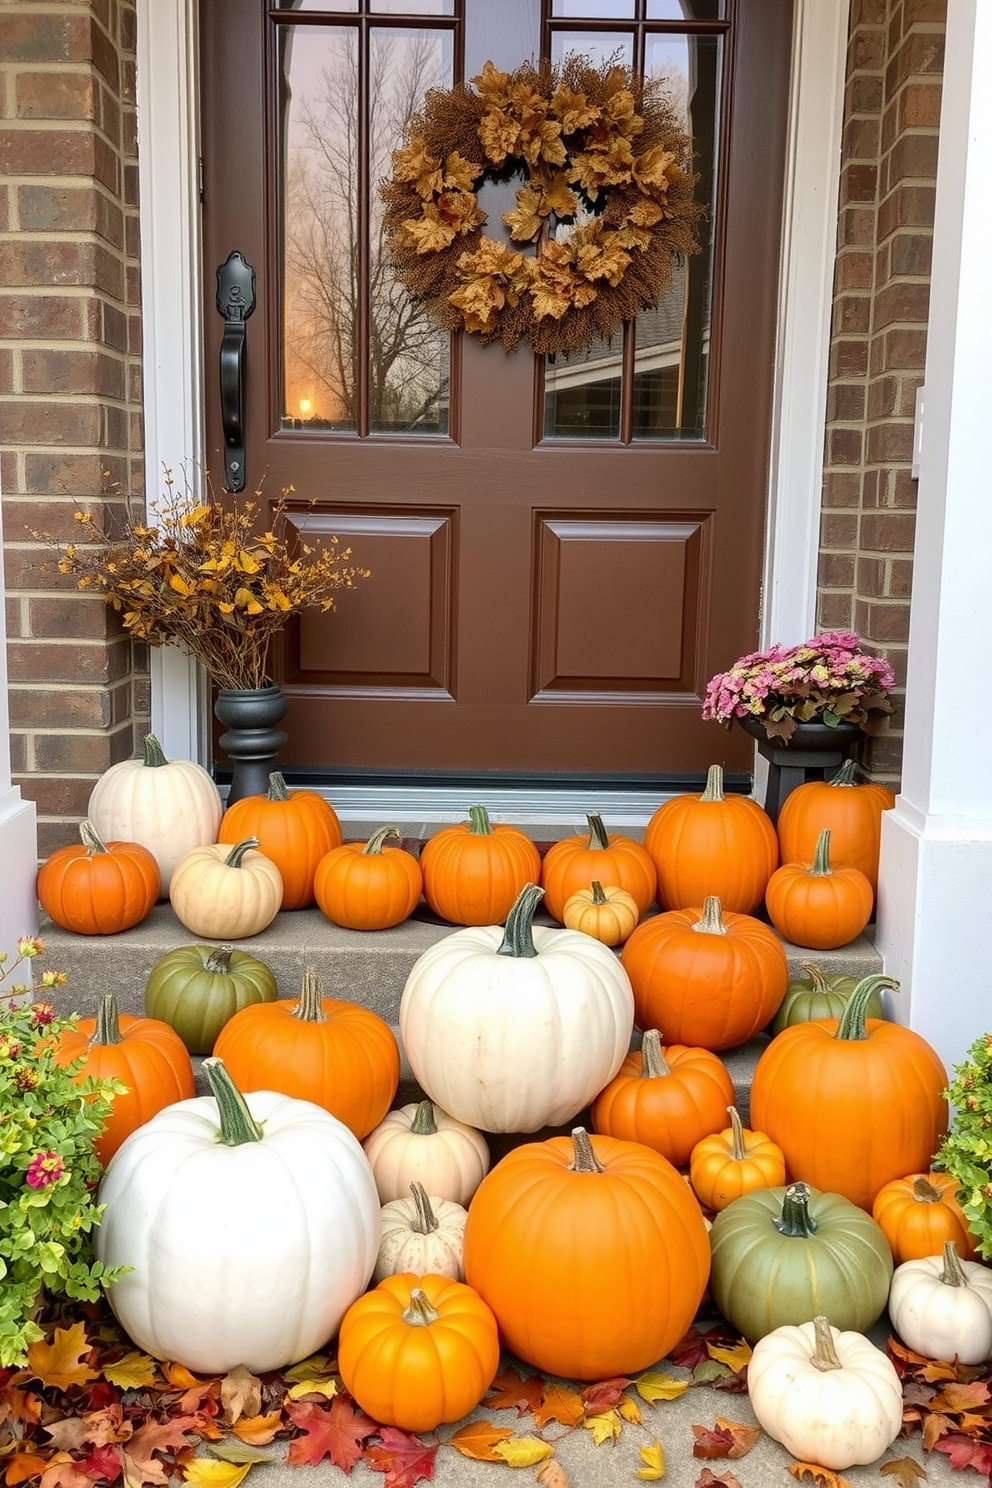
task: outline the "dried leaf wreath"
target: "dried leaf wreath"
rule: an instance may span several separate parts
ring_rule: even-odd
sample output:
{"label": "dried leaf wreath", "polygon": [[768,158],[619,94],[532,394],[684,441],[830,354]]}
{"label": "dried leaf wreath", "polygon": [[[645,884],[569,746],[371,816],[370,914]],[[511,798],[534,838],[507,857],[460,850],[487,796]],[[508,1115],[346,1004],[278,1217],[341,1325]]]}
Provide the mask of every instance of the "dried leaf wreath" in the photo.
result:
{"label": "dried leaf wreath", "polygon": [[[558,65],[525,63],[509,74],[487,62],[481,74],[448,90],[432,89],[406,132],[404,147],[395,152],[393,177],[382,184],[387,238],[398,275],[414,297],[428,305],[442,326],[476,333],[484,343],[499,339],[508,352],[526,337],[537,354],[571,353],[612,334],[621,323],[658,301],[671,282],[674,265],[699,249],[694,230],[704,208],[692,198],[691,143],[661,82],[642,82],[613,60],[594,68],[587,58],[571,55]],[[513,244],[534,245],[529,253],[483,234],[487,219],[477,196],[482,183],[522,177],[515,208],[502,216]]]}

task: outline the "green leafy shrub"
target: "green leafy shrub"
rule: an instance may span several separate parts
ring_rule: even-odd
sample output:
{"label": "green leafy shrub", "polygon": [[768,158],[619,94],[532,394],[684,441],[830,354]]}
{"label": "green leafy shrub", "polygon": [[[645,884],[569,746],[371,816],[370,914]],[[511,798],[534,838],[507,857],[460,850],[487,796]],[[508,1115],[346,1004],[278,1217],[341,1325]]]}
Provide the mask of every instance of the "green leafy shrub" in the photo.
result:
{"label": "green leafy shrub", "polygon": [[959,1200],[975,1238],[978,1252],[986,1261],[992,1259],[992,1033],[980,1036],[969,1048],[966,1061],[953,1068],[953,1078],[945,1094],[955,1109],[950,1128],[940,1147],[935,1164],[956,1177],[961,1187]]}

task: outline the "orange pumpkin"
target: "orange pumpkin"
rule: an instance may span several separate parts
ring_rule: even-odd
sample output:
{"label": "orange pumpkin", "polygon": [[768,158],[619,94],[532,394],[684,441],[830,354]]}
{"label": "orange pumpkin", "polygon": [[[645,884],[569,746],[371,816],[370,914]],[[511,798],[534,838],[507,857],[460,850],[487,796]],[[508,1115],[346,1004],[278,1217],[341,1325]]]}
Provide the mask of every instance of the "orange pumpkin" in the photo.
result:
{"label": "orange pumpkin", "polygon": [[916,1032],[897,1023],[866,1018],[864,1008],[873,989],[898,988],[898,983],[885,976],[868,976],[853,989],[842,1017],[796,1024],[780,1032],[762,1053],[754,1072],[751,1094],[751,1117],[784,1151],[789,1175],[826,1192],[843,1195],[868,1212],[881,1189],[894,1178],[926,1169],[947,1128],[946,1071],[935,1049]]}
{"label": "orange pumpkin", "polygon": [[941,1254],[946,1240],[953,1243],[961,1259],[976,1259],[976,1238],[972,1233],[959,1200],[960,1186],[957,1178],[951,1174],[931,1171],[927,1173],[915,1173],[891,1180],[877,1193],[872,1206],[872,1215],[884,1232],[892,1250],[895,1264]]}
{"label": "orange pumpkin", "polygon": [[222,1059],[233,1081],[243,1093],[269,1089],[320,1105],[347,1125],[360,1141],[384,1118],[398,1087],[400,1070],[399,1050],[392,1030],[377,1014],[348,1001],[321,998],[319,982],[314,972],[305,972],[299,999],[283,999],[244,1007],[225,1024],[214,1046],[214,1055]]}
{"label": "orange pumpkin", "polygon": [[387,825],[375,832],[365,844],[358,842],[340,844],[322,857],[316,869],[314,891],[317,904],[328,919],[345,928],[367,931],[389,928],[406,920],[419,902],[423,886],[423,875],[416,857],[400,847],[386,846],[385,839],[390,836],[400,837],[399,828]]}
{"label": "orange pumpkin", "polygon": [[781,859],[785,862],[804,862],[812,859],[820,832],[825,828],[831,829],[832,852],[837,862],[860,869],[870,881],[874,893],[877,889],[882,813],[895,805],[894,792],[881,784],[857,781],[857,763],[848,759],[829,782],[810,781],[796,787],[786,798],[779,812],[777,826]]}
{"label": "orange pumpkin", "polygon": [[701,1139],[694,1148],[690,1160],[690,1183],[702,1206],[718,1212],[745,1193],[784,1185],[786,1170],[784,1153],[765,1133],[744,1128],[736,1107],[732,1105],[727,1108],[731,1121],[730,1127]]}
{"label": "orange pumpkin", "polygon": [[641,843],[622,835],[608,835],[599,813],[587,813],[588,834],[569,837],[553,843],[545,855],[541,869],[541,883],[545,890],[544,905],[557,920],[562,921],[565,905],[571,895],[586,887],[594,880],[624,888],[634,899],[641,916],[655,899],[657,878],[653,860]]}
{"label": "orange pumpkin", "polygon": [[342,842],[341,826],[334,808],[317,792],[306,790],[289,791],[281,772],[272,772],[267,794],[243,797],[227,808],[221,820],[218,842],[235,844],[249,838],[257,838],[259,850],[277,866],[283,881],[282,910],[302,908],[315,902],[314,881],[318,864],[325,855]]}
{"label": "orange pumpkin", "polygon": [[768,881],[779,860],[779,845],[774,825],[759,803],[741,794],[724,795],[722,766],[715,764],[709,768],[705,790],[700,794],[680,794],[663,803],[652,816],[644,833],[644,845],[655,863],[658,883],[658,902],[664,910],[681,909],[702,904],[707,897],[716,896],[730,912],[751,913],[761,905]]}
{"label": "orange pumpkin", "polygon": [[861,934],[871,916],[874,900],[872,885],[860,869],[843,865],[832,866],[830,860],[831,829],[825,828],[819,835],[812,863],[786,862],[771,875],[766,891],[766,908],[772,922],[781,935],[798,946],[816,949],[834,949],[847,944]]}
{"label": "orange pumpkin", "polygon": [[127,1088],[113,1096],[113,1110],[101,1135],[93,1144],[100,1160],[105,1167],[128,1136],[167,1106],[195,1095],[194,1073],[188,1050],[179,1035],[167,1024],[157,1019],[118,1014],[115,995],[107,992],[102,999],[96,1017],[79,1020],[74,1028],[63,1031],[54,1055],[57,1062],[63,1066],[84,1055],[83,1061],[74,1077],[81,1083],[89,1076],[99,1080],[120,1080]]}
{"label": "orange pumpkin", "polygon": [[603,886],[598,880],[593,880],[590,885],[571,894],[564,905],[562,917],[563,926],[588,934],[607,946],[615,946],[627,938],[638,922],[640,915],[636,901],[626,890],[614,885]]}
{"label": "orange pumpkin", "polygon": [[541,1370],[566,1379],[595,1380],[634,1375],[663,1357],[686,1332],[696,1313],[709,1276],[710,1248],[702,1212],[686,1181],[666,1159],[642,1144],[592,1136],[578,1126],[571,1135],[519,1146],[507,1153],[482,1181],[469,1206],[464,1253],[466,1279],[493,1308],[506,1348]]}
{"label": "orange pumpkin", "polygon": [[594,1100],[590,1114],[593,1131],[623,1140],[641,1142],[659,1152],[677,1167],[686,1163],[699,1139],[722,1128],[728,1103],[734,1100],[733,1084],[724,1062],[707,1049],[670,1045],[662,1048],[660,1032],[651,1028],[644,1033],[641,1050],[629,1054],[615,1077]]}
{"label": "orange pumpkin", "polygon": [[668,911],[643,921],[627,940],[620,957],[633,987],[637,1027],[661,1027],[672,1042],[714,1050],[735,1047],[753,1036],[773,1018],[785,994],[789,977],[788,964],[779,939],[768,926],[748,915],[722,912],[720,900],[709,896],[702,908]]}
{"label": "orange pumpkin", "polygon": [[426,902],[434,912],[451,923],[467,926],[502,925],[525,885],[538,882],[541,869],[540,855],[533,841],[519,828],[508,825],[491,825],[486,808],[478,805],[470,807],[470,821],[443,827],[423,845],[420,858]]}
{"label": "orange pumpkin", "polygon": [[83,935],[106,935],[118,933],[140,923],[157,903],[161,882],[159,866],[152,853],[138,843],[115,841],[103,842],[90,821],[84,819],[79,828],[81,842],[56,849],[41,867],[37,875],[36,892],[43,909],[58,926]]}

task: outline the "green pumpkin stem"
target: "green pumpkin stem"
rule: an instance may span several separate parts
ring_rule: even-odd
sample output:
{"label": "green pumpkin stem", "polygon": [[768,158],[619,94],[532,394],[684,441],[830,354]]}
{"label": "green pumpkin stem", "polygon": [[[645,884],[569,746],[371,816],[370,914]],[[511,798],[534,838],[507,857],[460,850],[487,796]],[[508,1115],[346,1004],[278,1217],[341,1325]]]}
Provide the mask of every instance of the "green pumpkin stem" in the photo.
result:
{"label": "green pumpkin stem", "polygon": [[263,1128],[252,1116],[243,1095],[234,1083],[221,1060],[214,1055],[203,1060],[203,1069],[208,1081],[211,1092],[217,1102],[220,1125],[220,1139],[225,1145],[232,1146],[261,1141],[263,1137]]}
{"label": "green pumpkin stem", "polygon": [[472,835],[492,835],[492,829],[487,810],[484,806],[474,805],[469,808],[470,828]]}
{"label": "green pumpkin stem", "polygon": [[833,786],[844,787],[853,787],[858,785],[857,777],[858,765],[854,759],[846,759],[828,784]]}
{"label": "green pumpkin stem", "polygon": [[829,848],[831,833],[830,828],[825,828],[820,832],[815,848],[813,860],[809,871],[812,876],[831,876],[833,872],[829,859]]}
{"label": "green pumpkin stem", "polygon": [[80,824],[79,830],[81,841],[87,849],[87,854],[98,853],[107,853],[109,850],[99,835],[92,822],[88,819],[84,819]]}
{"label": "green pumpkin stem", "polygon": [[898,991],[900,984],[896,979],[882,975],[871,975],[860,980],[852,991],[844,1009],[835,1037],[840,1040],[863,1041],[869,1036],[866,1027],[867,1005],[873,992],[885,988]]}
{"label": "green pumpkin stem", "polygon": [[432,1233],[439,1229],[439,1222],[433,1210],[426,1190],[418,1180],[412,1180],[410,1185],[416,1209],[416,1214],[411,1226],[415,1232],[424,1235]]}
{"label": "green pumpkin stem", "polygon": [[708,769],[705,787],[699,798],[701,803],[718,803],[725,800],[723,785],[724,777],[722,765],[713,764]]}
{"label": "green pumpkin stem", "polygon": [[947,1239],[943,1245],[943,1267],[938,1278],[941,1283],[951,1286],[960,1287],[969,1285],[967,1277],[962,1267],[961,1260],[953,1240]]}
{"label": "green pumpkin stem", "polygon": [[744,1138],[744,1131],[740,1116],[735,1106],[730,1104],[727,1108],[731,1123],[732,1144],[730,1156],[735,1161],[745,1161],[749,1155]]}
{"label": "green pumpkin stem", "polygon": [[825,1372],[843,1368],[843,1364],[837,1353],[832,1331],[828,1319],[823,1315],[818,1315],[813,1320],[815,1344],[814,1351],[809,1360],[817,1369]]}
{"label": "green pumpkin stem", "polygon": [[605,1169],[596,1156],[588,1133],[585,1128],[578,1126],[572,1130],[571,1135],[573,1141],[574,1155],[573,1160],[569,1167],[569,1171],[593,1173],[603,1173]]}
{"label": "green pumpkin stem", "polygon": [[641,1049],[642,1057],[641,1078],[651,1078],[671,1075],[671,1069],[663,1057],[660,1031],[655,1028],[644,1031]]}
{"label": "green pumpkin stem", "polygon": [[929,1181],[927,1177],[920,1175],[914,1179],[913,1188],[913,1196],[916,1201],[923,1203],[931,1203],[940,1202],[942,1198],[941,1191]]}
{"label": "green pumpkin stem", "polygon": [[609,846],[609,839],[600,812],[587,813],[587,820],[589,832],[588,850],[606,850]]}
{"label": "green pumpkin stem", "polygon": [[224,861],[226,865],[236,869],[241,867],[245,856],[249,850],[256,849],[260,846],[260,840],[256,837],[251,837],[234,845]]}
{"label": "green pumpkin stem", "polygon": [[229,974],[233,950],[232,946],[220,946],[212,949],[203,964],[205,971],[218,974]]}
{"label": "green pumpkin stem", "polygon": [[537,906],[544,894],[544,888],[534,884],[526,884],[511,909],[505,922],[503,939],[495,954],[519,958],[532,958],[539,955],[533,939],[533,917]]}
{"label": "green pumpkin stem", "polygon": [[704,901],[701,918],[691,927],[693,931],[700,933],[726,935],[728,931],[722,917],[722,908],[720,899],[716,896],[708,896]]}
{"label": "green pumpkin stem", "polygon": [[156,768],[164,766],[169,763],[159,742],[153,734],[149,734],[144,737],[143,746],[144,754],[143,761],[144,767]]}
{"label": "green pumpkin stem", "polygon": [[410,1128],[412,1133],[418,1135],[434,1135],[438,1131],[435,1119],[433,1102],[429,1099],[424,1099],[418,1105]]}
{"label": "green pumpkin stem", "polygon": [[804,1182],[798,1180],[786,1188],[780,1217],[771,1221],[779,1233],[790,1238],[808,1238],[817,1232],[817,1225],[809,1211],[810,1186]]}
{"label": "green pumpkin stem", "polygon": [[268,777],[269,782],[267,796],[268,801],[286,801],[290,799],[290,793],[283,775],[278,771],[272,771]]}
{"label": "green pumpkin stem", "polygon": [[430,1326],[440,1315],[430,1302],[423,1290],[415,1287],[411,1291],[409,1304],[402,1315],[403,1321],[412,1326]]}
{"label": "green pumpkin stem", "polygon": [[599,906],[607,904],[608,900],[601,883],[597,880],[591,880],[592,904]]}
{"label": "green pumpkin stem", "polygon": [[90,1047],[116,1045],[123,1041],[115,995],[107,992],[101,1000],[96,1015],[94,1032],[89,1041]]}
{"label": "green pumpkin stem", "polygon": [[380,828],[371,836],[362,851],[362,855],[381,855],[384,842],[387,837],[395,837],[401,841],[401,834],[398,827],[390,825]]}
{"label": "green pumpkin stem", "polygon": [[829,996],[831,989],[830,984],[824,971],[819,965],[808,961],[802,961],[799,967],[805,972],[812,983],[812,992],[822,996]]}
{"label": "green pumpkin stem", "polygon": [[317,1023],[326,1022],[322,1004],[321,988],[318,976],[314,971],[308,969],[304,971],[300,995],[296,1005],[289,1015],[302,1022]]}

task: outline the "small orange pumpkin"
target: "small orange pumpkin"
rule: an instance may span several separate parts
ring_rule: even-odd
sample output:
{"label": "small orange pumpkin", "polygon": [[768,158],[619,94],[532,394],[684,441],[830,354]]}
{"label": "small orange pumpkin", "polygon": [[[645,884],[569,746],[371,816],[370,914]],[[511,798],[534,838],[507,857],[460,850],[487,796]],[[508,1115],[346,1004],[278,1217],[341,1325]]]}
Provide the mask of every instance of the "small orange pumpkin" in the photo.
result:
{"label": "small orange pumpkin", "polygon": [[744,1128],[736,1107],[731,1104],[727,1109],[731,1122],[730,1127],[701,1139],[693,1149],[690,1159],[690,1183],[702,1206],[718,1212],[743,1194],[756,1190],[784,1185],[786,1180],[785,1158],[780,1147],[764,1133]]}
{"label": "small orange pumpkin", "polygon": [[441,829],[423,845],[420,860],[424,883],[424,896],[431,909],[443,919],[462,926],[502,925],[525,885],[537,882],[541,871],[540,855],[533,841],[519,828],[504,824],[493,826],[483,805],[471,806],[467,823],[455,823]]}
{"label": "small orange pumpkin", "polygon": [[635,900],[639,915],[643,915],[654,900],[657,884],[657,876],[652,858],[642,844],[629,837],[607,834],[600,813],[587,813],[588,835],[577,835],[554,842],[546,853],[541,868],[541,883],[545,890],[544,906],[557,920],[562,921],[565,905],[571,895],[588,886],[592,880],[616,885],[626,890]]}
{"label": "small orange pumpkin", "polygon": [[719,1057],[706,1049],[672,1045],[662,1048],[659,1030],[650,1029],[644,1032],[641,1050],[628,1055],[616,1076],[595,1099],[590,1112],[593,1131],[622,1140],[640,1142],[656,1150],[676,1166],[686,1165],[698,1140],[722,1127],[728,1103],[734,1100],[733,1084],[726,1067]]}
{"label": "small orange pumpkin", "polygon": [[315,902],[314,883],[317,866],[323,857],[342,842],[341,826],[334,808],[317,792],[308,790],[289,791],[281,772],[271,772],[267,794],[243,797],[227,808],[221,820],[218,838],[219,843],[233,844],[255,837],[260,851],[277,866],[283,881],[282,910],[302,908]]}
{"label": "small orange pumpkin", "polygon": [[724,795],[722,766],[711,765],[702,794],[681,794],[663,803],[654,813],[644,833],[644,845],[656,865],[658,881],[658,902],[664,910],[676,910],[702,904],[707,897],[718,896],[725,910],[750,914],[760,907],[768,881],[779,861],[779,845],[774,825],[759,803],[741,794]]}
{"label": "small orange pumpkin", "polygon": [[874,902],[874,892],[870,882],[861,869],[844,865],[832,866],[830,860],[831,829],[825,827],[818,837],[812,862],[788,862],[779,867],[770,877],[765,896],[768,915],[779,933],[796,945],[819,950],[834,949],[848,944],[860,934],[870,919]]}
{"label": "small orange pumpkin", "polygon": [[60,927],[84,935],[113,935],[140,923],[156,904],[162,880],[156,859],[148,849],[136,843],[116,841],[103,842],[89,820],[82,821],[79,828],[81,843],[65,846],[53,852],[37,873],[36,893],[45,912]]}
{"label": "small orange pumpkin", "polygon": [[832,831],[832,849],[837,861],[860,869],[870,881],[874,893],[877,889],[882,814],[895,805],[895,796],[889,788],[877,783],[857,781],[857,762],[847,759],[830,782],[810,781],[798,786],[788,794],[778,814],[777,831],[782,862],[804,862],[812,859],[820,832],[826,827]]}
{"label": "small orange pumpkin", "polygon": [[593,880],[589,886],[579,889],[568,898],[563,909],[562,920],[565,927],[588,934],[607,946],[615,946],[627,938],[638,922],[640,915],[636,901],[626,890],[614,885],[603,886],[598,880]]}
{"label": "small orange pumpkin", "polygon": [[930,1171],[896,1178],[882,1187],[872,1204],[872,1216],[881,1227],[891,1247],[895,1264],[941,1254],[946,1241],[951,1240],[962,1260],[976,1259],[976,1238],[971,1231],[959,1200],[960,1186],[956,1177],[947,1173]]}
{"label": "small orange pumpkin", "polygon": [[423,889],[423,874],[416,858],[401,847],[385,846],[385,839],[391,836],[401,838],[396,826],[385,826],[376,831],[366,843],[348,842],[331,849],[318,863],[314,881],[314,891],[317,904],[328,919],[345,928],[366,931],[389,928],[406,920],[418,903]]}

